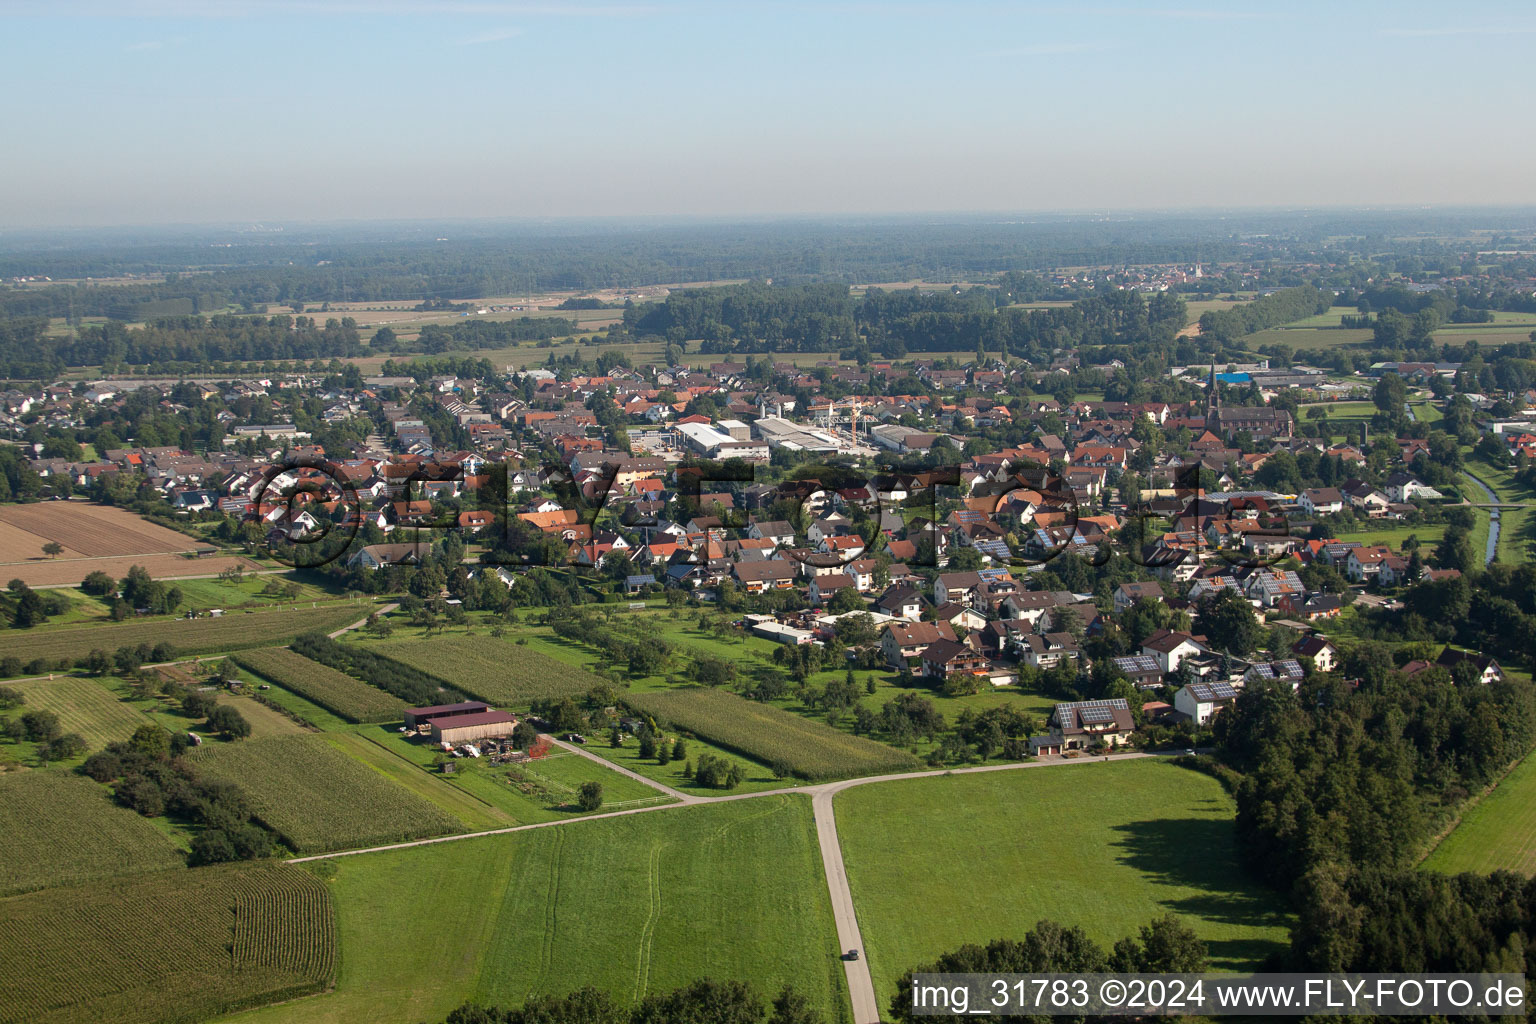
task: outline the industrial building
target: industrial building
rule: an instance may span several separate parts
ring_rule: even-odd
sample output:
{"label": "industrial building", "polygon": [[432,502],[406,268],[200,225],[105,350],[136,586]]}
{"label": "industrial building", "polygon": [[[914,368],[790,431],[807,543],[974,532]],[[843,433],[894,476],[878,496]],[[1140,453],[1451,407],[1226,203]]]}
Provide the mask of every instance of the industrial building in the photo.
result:
{"label": "industrial building", "polygon": [[683,446],[708,458],[724,460],[734,458],[749,461],[768,461],[770,454],[768,446],[760,441],[752,441],[738,435],[746,429],[746,425],[735,421],[725,421],[722,426],[730,425],[731,433],[727,433],[706,424],[685,422],[676,424],[675,430]]}
{"label": "industrial building", "polygon": [[680,422],[675,425],[675,429],[685,446],[703,455],[710,456],[723,445],[730,443],[734,440],[731,436],[703,423],[691,422]]}
{"label": "industrial building", "polygon": [[819,429],[808,427],[779,417],[770,416],[757,419],[751,425],[754,432],[772,448],[795,451],[836,452],[844,450],[848,445],[833,435]]}

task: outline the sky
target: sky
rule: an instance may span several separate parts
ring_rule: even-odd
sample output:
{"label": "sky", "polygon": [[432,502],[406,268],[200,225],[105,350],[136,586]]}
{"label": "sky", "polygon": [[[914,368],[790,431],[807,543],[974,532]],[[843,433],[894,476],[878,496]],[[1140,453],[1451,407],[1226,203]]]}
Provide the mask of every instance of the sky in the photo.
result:
{"label": "sky", "polygon": [[393,219],[828,215],[1344,206],[1488,205],[1536,203],[1535,6],[1528,3],[1159,3],[769,2],[528,3],[476,0],[0,0],[0,139],[0,228]]}

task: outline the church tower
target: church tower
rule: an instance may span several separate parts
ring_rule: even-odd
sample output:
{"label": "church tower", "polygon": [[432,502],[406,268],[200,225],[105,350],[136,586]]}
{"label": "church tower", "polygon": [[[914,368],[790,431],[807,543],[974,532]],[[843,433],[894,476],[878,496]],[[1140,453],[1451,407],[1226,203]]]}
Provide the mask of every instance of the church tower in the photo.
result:
{"label": "church tower", "polygon": [[1217,421],[1220,408],[1219,385],[1217,374],[1215,357],[1213,353],[1208,386],[1206,420],[1206,427],[1210,430],[1216,430],[1219,425]]}

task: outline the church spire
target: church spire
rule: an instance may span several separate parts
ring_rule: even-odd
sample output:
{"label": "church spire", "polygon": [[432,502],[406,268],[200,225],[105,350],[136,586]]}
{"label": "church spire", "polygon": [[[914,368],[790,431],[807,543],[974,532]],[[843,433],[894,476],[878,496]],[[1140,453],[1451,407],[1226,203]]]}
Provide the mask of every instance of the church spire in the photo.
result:
{"label": "church spire", "polygon": [[1213,353],[1210,371],[1207,400],[1207,429],[1214,428],[1219,410],[1219,384],[1217,376],[1215,354]]}

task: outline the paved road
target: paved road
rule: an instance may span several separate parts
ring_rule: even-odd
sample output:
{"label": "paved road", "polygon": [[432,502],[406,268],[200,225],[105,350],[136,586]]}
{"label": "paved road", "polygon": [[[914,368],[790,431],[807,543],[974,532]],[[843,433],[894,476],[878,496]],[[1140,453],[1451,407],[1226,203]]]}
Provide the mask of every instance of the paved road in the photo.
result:
{"label": "paved road", "polygon": [[[683,793],[591,753],[579,746],[549,737],[554,745],[588,758],[675,798],[677,803],[644,806],[546,822],[293,858],[285,862],[292,864],[403,849],[565,825],[572,823],[676,809],[686,806],[726,802],[790,794],[810,795],[840,951],[858,950],[860,959],[843,961],[855,1024],[881,1024],[879,1001],[872,980],[838,838],[833,803],[835,796],[846,789],[869,784],[941,776],[1027,769],[1091,763],[1105,758],[1047,758],[1037,761],[921,771],[865,777],[815,785],[711,796]],[[1178,751],[1154,753],[1135,752],[1108,756],[1107,760],[1133,760],[1154,757],[1178,756]]]}
{"label": "paved road", "polygon": [[833,801],[838,789],[821,788],[814,794],[812,803],[824,873],[827,882],[840,951],[856,951],[859,959],[851,960],[844,956],[843,965],[855,1024],[878,1024],[881,1020],[878,997],[871,976],[836,828]]}

